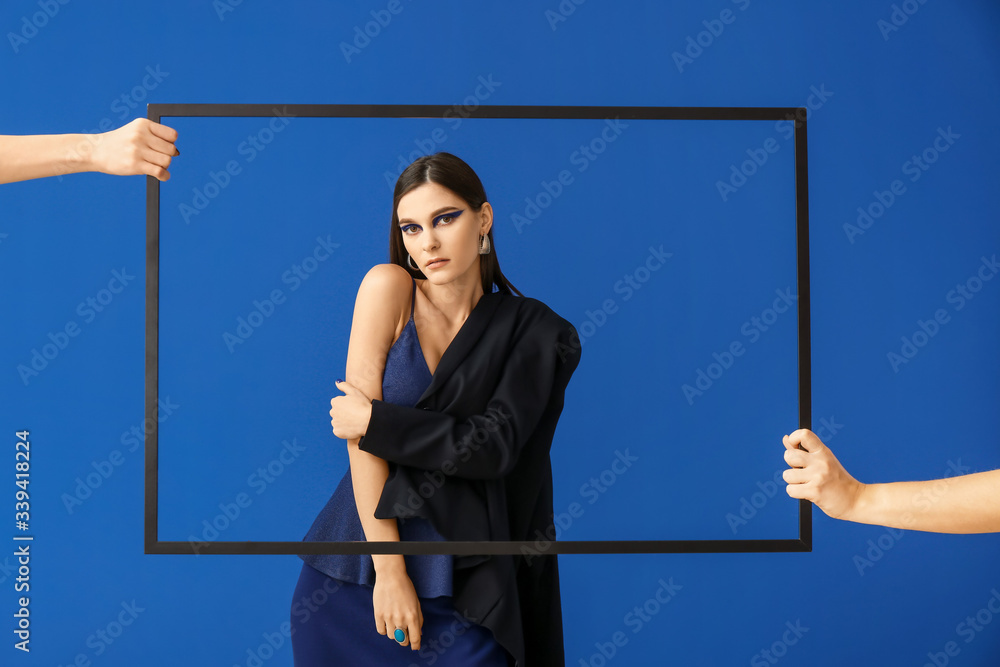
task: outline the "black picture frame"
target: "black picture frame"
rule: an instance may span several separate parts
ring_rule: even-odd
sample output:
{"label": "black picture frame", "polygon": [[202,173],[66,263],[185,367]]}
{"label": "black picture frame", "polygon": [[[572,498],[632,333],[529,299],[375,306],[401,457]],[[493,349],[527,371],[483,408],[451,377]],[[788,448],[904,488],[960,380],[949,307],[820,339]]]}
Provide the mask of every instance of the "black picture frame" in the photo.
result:
{"label": "black picture frame", "polygon": [[[145,488],[144,553],[184,555],[399,554],[501,555],[526,553],[536,555],[635,553],[723,553],[812,552],[812,504],[806,500],[799,500],[799,536],[793,539],[552,541],[547,543],[525,542],[364,542],[228,541],[206,542],[160,541],[158,537],[158,408],[159,180],[147,176],[146,218],[147,222],[145,410],[146,423],[153,424],[145,440]],[[794,120],[794,158],[798,308],[799,427],[811,429],[811,376],[807,150],[806,129],[808,112],[805,107],[697,107],[496,105],[462,109],[465,118],[544,119],[700,120],[741,121]],[[146,117],[158,123],[163,117],[269,117],[280,107],[285,115],[297,117],[442,118],[456,107],[449,105],[335,104],[148,104]]]}

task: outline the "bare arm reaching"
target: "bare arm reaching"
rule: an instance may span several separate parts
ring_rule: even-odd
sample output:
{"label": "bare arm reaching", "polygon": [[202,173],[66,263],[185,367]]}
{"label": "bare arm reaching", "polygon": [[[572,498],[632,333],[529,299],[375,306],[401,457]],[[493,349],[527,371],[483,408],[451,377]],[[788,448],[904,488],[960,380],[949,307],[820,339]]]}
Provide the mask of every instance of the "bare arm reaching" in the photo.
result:
{"label": "bare arm reaching", "polygon": [[1000,532],[1000,469],[935,480],[870,484],[860,483],[847,472],[827,446],[809,429],[800,429],[783,437],[785,462],[794,468],[784,471],[783,478],[788,484],[786,491],[790,497],[810,500],[833,518],[905,529],[947,533],[977,533]]}
{"label": "bare arm reaching", "polygon": [[180,154],[174,143],[177,138],[176,130],[144,118],[139,118],[118,129],[99,134],[16,135],[0,135],[0,184],[81,172],[94,171],[117,175],[132,175],[147,174],[163,181],[170,178],[168,170],[172,158]]}

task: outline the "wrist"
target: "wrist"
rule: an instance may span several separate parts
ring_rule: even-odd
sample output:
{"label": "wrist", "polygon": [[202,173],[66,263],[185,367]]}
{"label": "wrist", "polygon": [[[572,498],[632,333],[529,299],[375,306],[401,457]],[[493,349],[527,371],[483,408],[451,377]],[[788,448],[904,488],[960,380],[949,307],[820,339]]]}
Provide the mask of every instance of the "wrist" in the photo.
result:
{"label": "wrist", "polygon": [[865,517],[870,515],[872,506],[874,490],[871,485],[859,482],[855,482],[855,487],[852,494],[852,500],[849,505],[847,510],[841,518],[845,520],[862,523],[866,523]]}
{"label": "wrist", "polygon": [[376,573],[376,577],[389,577],[406,576],[406,571],[405,562],[402,555],[394,554],[382,554],[380,555],[372,555],[373,562]]}
{"label": "wrist", "polygon": [[92,134],[74,134],[69,136],[71,143],[65,154],[65,161],[69,168],[69,173],[76,173],[96,170],[96,165],[94,159],[94,152],[99,140],[98,135]]}

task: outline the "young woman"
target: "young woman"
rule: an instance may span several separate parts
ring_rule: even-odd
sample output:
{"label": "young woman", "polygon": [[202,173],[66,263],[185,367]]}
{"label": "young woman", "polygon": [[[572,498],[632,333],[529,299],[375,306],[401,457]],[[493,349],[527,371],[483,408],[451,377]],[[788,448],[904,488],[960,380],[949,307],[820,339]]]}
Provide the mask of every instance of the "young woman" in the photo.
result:
{"label": "young woman", "polygon": [[[346,394],[331,400],[333,434],[348,441],[350,468],[304,539],[309,541],[488,540],[534,540],[552,525],[550,446],[566,386],[580,359],[580,343],[573,326],[535,298],[524,297],[503,277],[492,241],[493,211],[478,176],[463,160],[444,152],[419,158],[402,173],[395,186],[390,237],[390,263],[372,267],[359,288],[350,337],[345,381],[336,384]],[[296,666],[341,664],[526,667],[564,665],[557,568],[555,556],[399,555],[306,555],[292,604],[293,646]]]}

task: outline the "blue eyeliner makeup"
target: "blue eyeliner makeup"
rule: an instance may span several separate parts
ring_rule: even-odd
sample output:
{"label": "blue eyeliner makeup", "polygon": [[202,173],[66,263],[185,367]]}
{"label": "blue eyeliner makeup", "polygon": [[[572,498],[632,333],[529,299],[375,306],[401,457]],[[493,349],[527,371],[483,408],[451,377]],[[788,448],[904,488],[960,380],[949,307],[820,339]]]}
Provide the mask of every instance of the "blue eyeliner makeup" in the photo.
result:
{"label": "blue eyeliner makeup", "polygon": [[452,212],[444,213],[434,218],[433,222],[437,222],[440,218],[444,217],[448,217],[457,218],[465,211],[463,210],[459,210]]}
{"label": "blue eyeliner makeup", "polygon": [[[439,220],[444,217],[450,217],[456,220],[464,211],[465,209],[443,213],[432,219],[432,224],[436,225]],[[399,228],[405,235],[410,227],[420,227],[414,223],[410,223]]]}

